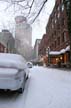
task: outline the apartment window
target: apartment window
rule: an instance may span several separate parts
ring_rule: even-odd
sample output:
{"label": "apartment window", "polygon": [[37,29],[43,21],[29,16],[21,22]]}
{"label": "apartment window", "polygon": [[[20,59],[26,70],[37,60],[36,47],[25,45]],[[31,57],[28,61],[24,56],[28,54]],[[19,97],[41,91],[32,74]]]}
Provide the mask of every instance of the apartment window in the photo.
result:
{"label": "apartment window", "polygon": [[63,4],[63,0],[61,1]]}
{"label": "apartment window", "polygon": [[56,31],[54,31],[54,35],[56,35]]}
{"label": "apartment window", "polygon": [[64,42],[64,34],[63,32],[62,38],[62,42]]}
{"label": "apartment window", "polygon": [[57,41],[58,39],[58,45],[60,45],[60,37],[58,37]]}
{"label": "apartment window", "polygon": [[54,48],[54,44],[52,44],[52,50]]}
{"label": "apartment window", "polygon": [[52,40],[54,37],[52,33],[52,35]]}
{"label": "apartment window", "polygon": [[67,9],[69,9],[70,2],[68,0],[67,5]]}
{"label": "apartment window", "polygon": [[54,28],[53,22],[52,24],[52,28]]}
{"label": "apartment window", "polygon": [[64,4],[62,4],[62,11],[64,11]]}
{"label": "apartment window", "polygon": [[55,42],[55,49],[56,47],[56,40]]}
{"label": "apartment window", "polygon": [[56,17],[56,12],[55,14],[55,19]]}
{"label": "apartment window", "polygon": [[65,21],[64,18],[61,18],[61,25],[63,26]]}
{"label": "apartment window", "polygon": [[57,21],[55,18],[55,25]]}
{"label": "apartment window", "polygon": [[60,8],[59,5],[57,9],[59,12]]}
{"label": "apartment window", "polygon": [[66,40],[66,35],[65,31],[62,35],[62,42],[65,42]]}
{"label": "apartment window", "polygon": [[57,28],[59,31],[60,27],[60,24],[58,22],[57,24]]}
{"label": "apartment window", "polygon": [[60,12],[59,12],[57,17],[59,18],[60,16]]}
{"label": "apartment window", "polygon": [[66,33],[64,33],[64,41],[68,40],[66,38]]}

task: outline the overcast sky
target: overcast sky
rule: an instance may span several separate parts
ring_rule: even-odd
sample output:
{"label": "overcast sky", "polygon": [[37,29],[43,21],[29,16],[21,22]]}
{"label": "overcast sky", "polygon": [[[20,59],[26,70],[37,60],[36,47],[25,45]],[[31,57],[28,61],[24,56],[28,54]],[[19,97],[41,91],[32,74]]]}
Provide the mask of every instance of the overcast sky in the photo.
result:
{"label": "overcast sky", "polygon": [[[48,19],[51,13],[55,3],[55,0],[48,0],[48,1],[42,11],[40,15],[32,26],[32,46],[34,46],[36,38],[37,39],[41,39],[43,35],[45,32],[45,28],[48,21]],[[14,11],[12,11],[13,6],[12,8],[11,6],[11,10],[10,8],[8,12],[6,9],[6,3],[4,3],[0,2],[0,30],[5,29],[6,29],[6,28],[11,30],[11,32],[15,32],[13,30],[15,29],[11,29],[14,27],[14,19],[15,15],[14,17]]]}

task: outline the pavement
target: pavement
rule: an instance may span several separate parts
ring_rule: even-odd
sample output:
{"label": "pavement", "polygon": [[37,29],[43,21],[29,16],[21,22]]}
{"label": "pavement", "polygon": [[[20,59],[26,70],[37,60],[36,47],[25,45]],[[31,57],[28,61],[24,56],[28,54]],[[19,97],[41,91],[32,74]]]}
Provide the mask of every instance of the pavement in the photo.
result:
{"label": "pavement", "polygon": [[60,70],[62,70],[71,71],[71,67],[61,67],[63,66],[59,67],[56,65],[51,65],[46,67],[51,68],[55,68],[56,70],[56,68]]}

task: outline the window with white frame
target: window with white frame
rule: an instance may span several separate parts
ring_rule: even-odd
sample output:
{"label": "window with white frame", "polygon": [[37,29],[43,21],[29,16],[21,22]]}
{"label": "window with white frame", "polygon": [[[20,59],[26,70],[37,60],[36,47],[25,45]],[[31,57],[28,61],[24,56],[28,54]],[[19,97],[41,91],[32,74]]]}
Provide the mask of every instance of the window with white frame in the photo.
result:
{"label": "window with white frame", "polygon": [[62,11],[64,11],[64,3],[62,6]]}
{"label": "window with white frame", "polygon": [[60,12],[59,12],[57,17],[59,18],[60,16]]}

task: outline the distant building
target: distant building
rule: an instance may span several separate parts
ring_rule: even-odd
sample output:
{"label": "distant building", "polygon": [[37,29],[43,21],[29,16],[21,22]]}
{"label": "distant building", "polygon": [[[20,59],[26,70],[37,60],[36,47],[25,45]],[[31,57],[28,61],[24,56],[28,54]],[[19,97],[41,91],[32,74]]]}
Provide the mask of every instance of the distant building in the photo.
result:
{"label": "distant building", "polygon": [[8,30],[4,29],[4,31],[3,29],[1,33],[0,31],[0,52],[9,53],[15,53],[15,40],[12,35]]}
{"label": "distant building", "polygon": [[18,53],[22,54],[27,60],[31,55],[32,45],[32,28],[31,27],[27,22],[26,18],[23,16],[18,16],[15,18],[16,24],[15,37],[15,46],[18,51]]}
{"label": "distant building", "polygon": [[37,59],[38,59],[39,55],[39,45],[41,41],[41,39],[36,39],[34,49],[34,58]]}
{"label": "distant building", "polygon": [[46,55],[46,50],[48,43],[48,39],[46,38],[48,38],[47,34],[44,34],[40,42],[39,47],[38,53],[41,57],[42,56]]}

